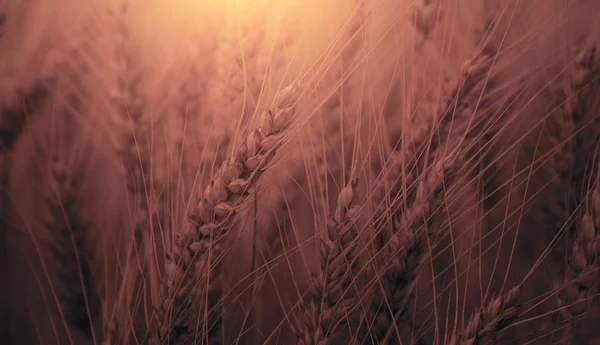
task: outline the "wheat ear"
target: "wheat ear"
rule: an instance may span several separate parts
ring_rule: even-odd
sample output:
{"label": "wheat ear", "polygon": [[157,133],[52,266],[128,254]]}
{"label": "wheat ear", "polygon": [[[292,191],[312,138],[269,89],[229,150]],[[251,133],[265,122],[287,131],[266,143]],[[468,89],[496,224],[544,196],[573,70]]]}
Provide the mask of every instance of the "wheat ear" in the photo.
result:
{"label": "wheat ear", "polygon": [[337,327],[346,319],[347,312],[355,301],[354,295],[347,291],[353,281],[351,272],[352,252],[356,246],[357,232],[352,220],[352,213],[356,211],[355,205],[357,180],[353,179],[338,195],[338,204],[334,215],[330,220],[326,231],[319,242],[321,267],[320,272],[312,275],[311,294],[310,301],[303,306],[300,317],[302,321],[297,332],[297,345],[325,345],[331,343]]}
{"label": "wheat ear", "polygon": [[[466,152],[469,146],[468,128],[465,128],[464,139],[446,157],[443,152],[440,159],[436,164],[435,159],[440,156],[438,149],[449,136],[451,124],[470,113],[463,108],[469,95],[479,87],[491,65],[492,59],[486,55],[477,55],[464,64],[458,78],[445,84],[445,96],[440,103],[431,107],[434,114],[426,125],[430,132],[421,131],[403,149],[392,165],[392,172],[397,172],[398,177],[391,175],[393,180],[387,184],[393,186],[388,196],[393,200],[391,209],[378,200],[379,207],[375,215],[376,229],[384,232],[377,235],[378,245],[383,248],[380,258],[383,269],[382,288],[375,289],[375,301],[371,305],[369,311],[375,338],[379,341],[387,341],[395,329],[395,321],[404,314],[408,303],[412,300],[413,294],[411,290],[423,261],[427,236],[431,236],[435,239],[439,235],[436,231],[429,233],[434,212],[443,204],[443,192],[456,178],[457,165],[464,164]],[[406,187],[405,205],[400,208],[395,205],[402,189],[402,181]],[[391,228],[381,228],[386,224],[384,215],[392,210]],[[419,175],[420,167],[426,172],[424,177]],[[379,197],[387,193],[379,191],[374,196]],[[404,181],[397,179],[404,175]]]}
{"label": "wheat ear", "polygon": [[520,294],[520,286],[516,286],[503,295],[497,296],[483,307],[476,311],[471,317],[467,325],[450,339],[449,345],[477,345],[487,336],[501,331],[512,324],[517,318],[521,306],[518,302]]}
{"label": "wheat ear", "polygon": [[[593,186],[591,201],[591,209],[585,211],[578,225],[571,226],[569,231],[567,263],[564,269],[562,277],[555,279],[554,284],[558,292],[555,296],[560,310],[560,316],[569,322],[567,329],[567,341],[572,341],[574,318],[583,314],[587,308],[586,299],[590,296],[590,291],[598,278],[596,259],[598,254],[597,215],[595,208],[599,206],[597,181]],[[551,161],[551,165],[560,175],[561,187],[567,186],[579,191],[578,180],[581,177],[577,169],[573,172],[575,176],[566,176],[577,165],[576,158],[577,142],[580,135],[573,136],[583,111],[577,92],[591,76],[594,68],[593,64],[596,54],[596,47],[595,46],[583,51],[578,58],[574,71],[569,75],[571,79],[564,89],[566,100],[560,109],[558,125],[562,134],[566,131],[566,138],[560,141],[556,137],[552,142],[561,147],[561,155]],[[560,214],[564,214],[564,210],[559,208]],[[579,202],[575,200],[575,205]]]}
{"label": "wheat ear", "polygon": [[132,39],[130,31],[126,24],[125,16],[128,10],[127,5],[121,5],[118,14],[113,13],[117,26],[117,34],[121,40],[116,50],[115,62],[117,79],[115,88],[111,90],[110,97],[115,107],[114,126],[118,133],[117,151],[127,176],[127,187],[130,193],[138,196],[138,210],[141,216],[136,220],[135,233],[136,238],[139,242],[148,226],[148,205],[144,187],[153,181],[148,180],[150,166],[149,155],[143,144],[139,142],[143,131],[147,130],[144,115],[144,98],[140,89],[141,82],[139,69],[135,67],[134,59],[131,55],[129,44]]}
{"label": "wheat ear", "polygon": [[53,186],[52,196],[48,196],[48,206],[50,210],[50,218],[45,220],[46,227],[52,231],[59,231],[61,239],[58,246],[53,246],[52,250],[61,263],[59,273],[60,281],[64,284],[62,288],[56,290],[61,292],[60,296],[61,308],[65,319],[68,324],[84,332],[92,339],[96,338],[94,330],[94,322],[99,316],[101,308],[101,299],[88,260],[90,254],[85,248],[85,239],[86,225],[77,217],[77,213],[74,209],[76,203],[75,190],[75,181],[70,170],[54,157],[51,163],[51,182]]}
{"label": "wheat ear", "polygon": [[567,266],[565,270],[563,283],[566,287],[558,293],[558,303],[560,308],[560,314],[564,320],[572,320],[586,312],[588,308],[589,300],[594,293],[594,288],[597,284],[599,275],[598,258],[600,250],[600,185],[598,184],[599,178],[596,178],[591,195],[590,207],[585,211],[577,228],[574,238],[571,243]]}
{"label": "wheat ear", "polygon": [[[151,217],[154,213],[150,205],[162,210],[161,205],[153,205],[147,201],[156,199],[149,196],[159,182],[151,179],[150,166],[150,153],[143,139],[149,128],[148,120],[145,116],[145,101],[141,86],[142,80],[140,68],[136,65],[135,46],[135,39],[129,26],[127,16],[129,11],[127,2],[123,2],[116,11],[111,10],[107,13],[112,16],[117,44],[115,48],[114,73],[116,79],[114,87],[109,90],[109,99],[115,109],[111,119],[116,135],[116,149],[126,180],[126,187],[129,193],[133,196],[136,203],[133,231],[133,256],[129,258],[118,293],[118,297],[125,309],[125,315],[121,315],[121,311],[112,311],[108,314],[104,331],[106,340],[109,344],[122,342],[125,335],[119,333],[125,329],[130,329],[130,309],[133,305],[130,300],[131,296],[130,292],[139,289],[139,279],[145,279],[144,273],[150,273],[151,283],[157,282],[156,273],[150,266],[153,262],[152,234],[150,230],[153,226]],[[138,272],[140,256],[144,256],[141,266],[149,272]]]}
{"label": "wheat ear", "polygon": [[[560,290],[556,296],[561,315],[564,320],[574,320],[575,317],[580,316],[587,310],[589,296],[593,293],[592,291],[598,280],[598,256],[600,245],[600,237],[598,233],[600,226],[600,193],[597,176],[592,188],[589,208],[584,211],[579,223],[572,232],[569,244],[569,254],[564,272],[563,281],[565,288]],[[569,114],[575,122],[582,111],[578,97],[573,97],[575,92],[588,78],[591,74],[596,52],[595,46],[591,50],[585,51],[579,58],[578,64],[571,83],[566,89],[567,101],[563,107],[565,114]],[[573,324],[569,324],[568,333],[572,333]],[[563,284],[554,283],[558,286]],[[569,339],[572,334],[568,334]]]}
{"label": "wheat ear", "polygon": [[442,158],[436,162],[419,184],[417,196],[414,202],[399,217],[395,217],[393,221],[393,227],[398,230],[394,232],[380,257],[382,287],[376,286],[374,300],[370,306],[369,315],[372,325],[371,329],[379,343],[386,343],[395,329],[395,321],[404,315],[408,305],[413,299],[413,285],[426,256],[427,238],[437,239],[440,234],[438,229],[431,227],[435,214],[445,201],[444,192],[456,180],[458,169],[463,161],[463,155],[459,152]]}
{"label": "wheat ear", "polygon": [[587,309],[587,305],[586,301],[587,297],[593,293],[592,288],[597,282],[599,274],[598,261],[598,256],[600,248],[600,176],[598,176],[594,184],[591,194],[590,206],[583,215],[575,237],[572,244],[572,254],[569,259],[565,280],[567,287],[562,300],[566,307],[562,311],[563,316],[568,319],[581,314]]}
{"label": "wheat ear", "polygon": [[260,51],[265,41],[265,25],[267,4],[255,1],[250,1],[243,4],[249,6],[241,16],[236,13],[240,10],[237,5],[227,13],[227,21],[224,25],[224,29],[218,43],[215,59],[215,65],[217,74],[216,87],[210,89],[217,93],[214,97],[216,98],[214,111],[217,118],[229,118],[233,115],[239,116],[239,123],[232,122],[227,130],[232,133],[237,132],[238,128],[232,127],[235,125],[240,126],[245,125],[250,116],[254,114],[264,78],[265,71],[259,70],[258,61],[261,55]]}
{"label": "wheat ear", "polygon": [[435,114],[428,124],[418,132],[422,135],[415,137],[412,142],[405,146],[405,161],[417,161],[425,157],[429,163],[434,157],[430,154],[435,152],[438,148],[448,137],[453,124],[460,121],[460,117],[472,115],[466,109],[472,96],[478,96],[475,91],[480,90],[486,80],[487,73],[492,66],[493,60],[491,56],[484,54],[478,54],[473,58],[466,61],[462,66],[459,75],[454,80],[448,80],[443,84],[444,88],[443,98],[440,103],[435,103],[428,108]]}
{"label": "wheat ear", "polygon": [[[398,217],[402,211],[398,204],[401,200],[397,199],[403,194],[407,204],[412,204],[415,197],[416,186],[420,177],[421,169],[430,166],[434,159],[437,149],[447,138],[450,133],[450,125],[459,121],[459,117],[470,116],[469,112],[464,108],[467,98],[478,89],[491,65],[492,60],[490,56],[484,55],[477,55],[462,66],[461,72],[457,78],[444,84],[445,92],[441,101],[430,104],[427,108],[432,114],[424,114],[425,120],[416,127],[417,131],[413,131],[411,126],[410,141],[403,143],[402,151],[393,153],[386,182],[378,185],[373,195],[375,204],[378,206],[374,217],[378,231],[384,231],[376,236],[380,249],[386,238],[392,235],[397,230],[382,227],[388,223],[386,215],[391,213],[392,217]],[[469,143],[465,141],[461,146],[466,147]],[[384,201],[391,200],[391,205]]]}
{"label": "wheat ear", "polygon": [[[294,84],[280,91],[276,98],[274,106],[262,112],[262,120],[259,128],[249,134],[234,154],[213,177],[211,182],[204,192],[201,200],[189,215],[192,225],[178,234],[171,254],[167,255],[164,282],[161,293],[162,297],[161,303],[158,307],[157,323],[159,344],[185,344],[193,342],[196,336],[195,327],[197,319],[188,313],[191,304],[198,300],[202,303],[200,317],[205,319],[204,314],[209,314],[209,319],[201,321],[200,336],[212,344],[221,342],[220,314],[214,310],[221,303],[221,273],[219,262],[226,247],[223,243],[238,209],[246,199],[249,192],[263,172],[280,146],[291,116],[295,115],[297,86]],[[171,310],[173,313],[172,318],[165,318]]]}
{"label": "wheat ear", "polygon": [[[547,167],[553,175],[558,175],[560,178],[553,179],[548,187],[554,192],[565,187],[572,187],[571,184],[579,182],[578,179],[582,176],[570,176],[570,173],[576,163],[577,140],[579,136],[577,134],[577,125],[580,119],[582,112],[580,98],[577,94],[579,90],[592,74],[593,70],[592,64],[596,54],[596,50],[594,46],[592,49],[583,51],[578,58],[574,70],[568,74],[568,81],[562,91],[565,101],[559,108],[555,115],[547,122],[549,131],[552,135],[549,136],[549,142],[552,148],[557,147],[557,151],[549,161]],[[550,214],[565,214],[566,205],[562,203],[558,205],[551,205]]]}

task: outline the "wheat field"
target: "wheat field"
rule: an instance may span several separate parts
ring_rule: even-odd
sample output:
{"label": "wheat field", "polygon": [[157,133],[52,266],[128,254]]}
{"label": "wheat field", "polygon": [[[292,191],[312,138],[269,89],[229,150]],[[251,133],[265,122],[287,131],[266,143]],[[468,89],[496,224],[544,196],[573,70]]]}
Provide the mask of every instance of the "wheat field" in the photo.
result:
{"label": "wheat field", "polygon": [[228,344],[338,345],[403,344],[426,345],[533,344],[600,345],[600,52],[600,2],[591,0],[197,0],[1,0],[0,5],[0,165],[1,295],[0,343],[10,345],[156,345]]}

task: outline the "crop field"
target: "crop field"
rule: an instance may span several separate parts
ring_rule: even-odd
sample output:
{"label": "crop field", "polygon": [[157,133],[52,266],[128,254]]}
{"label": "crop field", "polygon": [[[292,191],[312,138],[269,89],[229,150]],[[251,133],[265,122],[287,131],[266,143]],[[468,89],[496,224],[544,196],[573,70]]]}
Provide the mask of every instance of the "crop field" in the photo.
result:
{"label": "crop field", "polygon": [[0,0],[0,281],[0,344],[14,345],[524,345],[535,344],[600,345],[600,2],[593,0]]}

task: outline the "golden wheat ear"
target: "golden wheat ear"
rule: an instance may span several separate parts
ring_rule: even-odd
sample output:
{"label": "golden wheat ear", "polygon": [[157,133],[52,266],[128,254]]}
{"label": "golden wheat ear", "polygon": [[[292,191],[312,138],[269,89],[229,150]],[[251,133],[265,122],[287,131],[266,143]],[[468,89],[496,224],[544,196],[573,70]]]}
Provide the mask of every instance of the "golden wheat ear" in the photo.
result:
{"label": "golden wheat ear", "polygon": [[85,249],[87,227],[77,215],[75,191],[77,181],[74,179],[72,169],[67,167],[55,158],[52,158],[50,177],[51,175],[52,193],[47,198],[47,204],[50,210],[50,218],[45,221],[48,232],[57,233],[59,238],[58,245],[52,246],[52,251],[60,263],[58,275],[63,286],[59,291],[59,299],[63,315],[66,322],[70,327],[77,329],[87,334],[90,339],[98,339],[99,335],[95,335],[95,323],[99,321],[101,310],[101,300],[89,260],[91,254]]}
{"label": "golden wheat ear", "polygon": [[299,320],[296,332],[298,345],[331,344],[338,327],[343,324],[348,317],[348,313],[355,307],[356,295],[351,291],[353,280],[351,265],[353,261],[353,252],[356,247],[358,232],[352,221],[358,208],[354,205],[356,198],[357,179],[353,179],[340,193],[336,210],[319,242],[320,251],[321,271],[317,274],[313,274],[310,291],[311,295],[310,299],[300,310],[297,317]]}
{"label": "golden wheat ear", "polygon": [[517,320],[521,306],[518,302],[521,286],[516,286],[504,294],[498,296],[491,300],[472,315],[467,325],[450,339],[449,345],[475,345],[479,344],[487,337],[495,336],[500,332],[512,324]]}
{"label": "golden wheat ear", "polygon": [[600,250],[600,187],[598,182],[597,176],[591,192],[589,206],[581,218],[580,222],[570,243],[569,253],[563,279],[562,289],[558,283],[559,291],[557,297],[561,318],[571,323],[568,328],[567,341],[572,343],[576,324],[588,309],[597,289],[599,276],[598,254]]}
{"label": "golden wheat ear", "polygon": [[[458,145],[468,147],[482,133],[477,133],[476,129],[461,127],[457,124],[471,123],[472,110],[469,106],[478,99],[472,99],[479,96],[478,91],[482,88],[493,60],[489,55],[476,55],[476,57],[464,63],[462,70],[456,79],[447,81],[444,87],[446,91],[443,98],[426,108],[432,112],[424,114],[423,125],[411,129],[410,140],[402,144],[400,150],[395,153],[391,160],[391,165],[387,183],[378,185],[373,197],[381,200],[374,200],[374,204],[379,206],[375,216],[380,237],[390,236],[386,231],[394,232],[398,229],[379,228],[385,225],[386,218],[384,215],[390,213],[396,217],[402,212],[402,201],[411,204],[414,200],[418,182],[421,176],[436,158],[437,150],[448,142],[451,130],[453,135],[460,137],[457,143],[452,142],[449,149]],[[390,200],[391,205],[387,205],[385,198]],[[390,190],[386,190],[386,186],[391,186]]]}
{"label": "golden wheat ear", "polygon": [[[430,235],[435,241],[443,235],[433,224],[435,212],[445,205],[445,190],[452,186],[462,168],[470,166],[469,157],[472,145],[480,134],[477,129],[463,125],[471,123],[474,113],[470,107],[473,98],[478,96],[477,91],[482,89],[493,60],[490,56],[479,54],[464,64],[457,78],[446,83],[444,99],[431,106],[432,114],[427,114],[426,125],[404,145],[393,162],[391,180],[388,184],[393,186],[391,191],[379,191],[375,195],[376,199],[386,194],[391,200],[391,207],[385,204],[384,200],[375,200],[375,205],[380,205],[375,215],[376,227],[376,244],[381,245],[378,261],[381,284],[374,288],[375,297],[368,307],[368,338],[373,338],[378,342],[388,342],[396,331],[396,325],[413,299],[415,282],[427,255],[426,243]],[[386,221],[385,216],[388,212],[392,214],[391,221]],[[459,137],[454,142],[450,137]]]}
{"label": "golden wheat ear", "polygon": [[[186,344],[199,338],[212,344],[222,343],[221,315],[222,273],[220,263],[226,250],[230,230],[237,212],[287,136],[286,130],[295,116],[298,87],[296,83],[281,90],[271,108],[263,111],[259,127],[247,135],[244,141],[213,177],[212,181],[205,190],[200,201],[189,215],[191,226],[185,228],[178,234],[171,253],[167,254],[164,281],[161,290],[162,298],[156,312],[156,331],[152,341],[158,344]],[[191,312],[196,308],[200,308],[198,312]]]}
{"label": "golden wheat ear", "polygon": [[419,182],[417,197],[404,211],[399,217],[394,217],[393,228],[397,229],[390,238],[377,259],[381,276],[377,278],[381,283],[374,286],[374,297],[367,310],[369,323],[369,334],[365,337],[376,339],[376,343],[387,343],[395,332],[397,322],[403,317],[414,297],[414,288],[416,279],[424,264],[427,256],[427,245],[429,236],[434,242],[442,236],[441,229],[432,227],[434,216],[445,203],[444,193],[446,188],[450,188],[457,177],[461,166],[464,164],[464,154],[457,152],[438,160]]}
{"label": "golden wheat ear", "polygon": [[[574,342],[574,331],[578,324],[578,321],[587,309],[598,279],[598,266],[597,259],[599,247],[598,228],[600,221],[598,217],[600,204],[597,169],[592,169],[592,174],[596,174],[589,195],[587,206],[580,218],[574,225],[570,225],[567,237],[566,265],[559,276],[555,277],[554,284],[557,291],[555,296],[562,320],[567,321],[567,342]],[[577,127],[582,127],[581,121],[586,110],[583,105],[583,101],[580,91],[597,73],[597,68],[595,64],[596,52],[596,46],[592,47],[581,52],[563,90],[565,101],[559,109],[556,132],[563,135],[552,138],[554,143],[559,149],[559,154],[551,162],[550,166],[559,177],[559,181],[553,183],[559,187],[567,186],[570,190],[580,191],[583,185],[581,173],[585,168],[578,167],[576,152],[580,151],[578,144],[587,139],[577,131]],[[562,201],[551,211],[561,214],[565,214],[569,207],[575,209],[580,200],[575,200],[572,205],[566,205]],[[594,137],[594,142],[599,141]]]}
{"label": "golden wheat ear", "polygon": [[[166,183],[152,172],[151,141],[152,123],[145,86],[146,77],[139,63],[141,59],[139,38],[131,26],[132,13],[127,2],[122,2],[119,7],[108,11],[114,48],[111,64],[114,78],[108,94],[109,103],[112,109],[110,118],[115,142],[115,150],[120,160],[120,167],[125,177],[127,191],[135,203],[132,209],[134,216],[132,248],[123,275],[123,280],[118,290],[119,305],[107,318],[105,328],[105,337],[109,343],[121,343],[132,336],[142,336],[147,331],[148,323],[144,314],[150,313],[152,302],[150,294],[144,293],[140,297],[131,295],[131,291],[140,291],[148,292],[157,290],[159,284],[158,271],[155,264],[156,248],[160,246],[157,233],[161,226],[160,220],[164,209],[164,199],[156,192]],[[129,335],[130,328],[135,333]]]}

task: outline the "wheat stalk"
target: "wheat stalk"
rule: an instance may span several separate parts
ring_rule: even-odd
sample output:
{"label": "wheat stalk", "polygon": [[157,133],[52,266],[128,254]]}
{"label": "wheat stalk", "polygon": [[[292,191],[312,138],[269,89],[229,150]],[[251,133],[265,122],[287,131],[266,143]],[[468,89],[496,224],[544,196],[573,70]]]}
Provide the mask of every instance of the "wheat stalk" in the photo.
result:
{"label": "wheat stalk", "polygon": [[[178,155],[188,158],[183,152],[191,148],[186,145],[201,145],[201,163],[207,167],[211,167],[212,164],[219,166],[222,162],[224,158],[221,152],[228,147],[230,133],[226,132],[222,133],[218,131],[223,129],[218,126],[214,125],[220,118],[213,118],[214,123],[210,125],[206,125],[207,118],[204,116],[204,105],[202,101],[207,90],[207,86],[203,80],[209,72],[207,67],[203,66],[198,66],[198,61],[203,57],[199,56],[194,56],[193,60],[188,62],[189,67],[184,70],[185,75],[180,76],[183,80],[181,83],[178,94],[180,107],[176,113],[182,123],[181,132],[176,143]],[[196,135],[200,138],[206,138],[199,143],[188,139]],[[191,164],[191,162],[184,161],[183,164]],[[192,169],[197,168],[193,165]]]}
{"label": "wheat stalk", "polygon": [[[392,218],[400,216],[403,205],[398,206],[398,197],[404,195],[405,202],[410,205],[414,202],[416,188],[422,169],[431,165],[438,148],[448,137],[452,123],[469,122],[468,118],[473,113],[468,111],[468,98],[481,84],[492,63],[491,57],[486,55],[478,55],[474,58],[464,63],[461,72],[457,78],[444,84],[445,89],[444,96],[440,102],[436,102],[426,107],[432,114],[423,114],[420,125],[410,127],[410,141],[403,143],[401,152],[393,154],[386,182],[377,186],[373,195],[375,204],[378,205],[374,218],[376,222],[376,228],[384,230],[384,232],[375,236],[379,244],[385,243],[385,238],[391,236],[397,229],[383,227],[386,223],[386,215],[392,213]],[[466,141],[471,133],[465,128],[465,142],[461,143],[466,148],[470,143]],[[391,205],[383,202],[389,198]]]}
{"label": "wheat stalk", "polygon": [[[405,155],[409,157],[413,160],[418,160],[422,154],[431,162],[433,158],[431,154],[447,139],[453,124],[460,123],[463,118],[466,120],[466,115],[471,115],[468,111],[469,101],[471,101],[473,96],[479,96],[475,92],[481,89],[493,62],[493,57],[479,52],[475,57],[463,63],[458,77],[450,81],[446,80],[444,84],[444,91],[442,101],[431,106],[431,110],[435,115],[432,120],[431,124],[420,131],[421,135],[413,139],[412,143],[406,146]],[[465,131],[465,135],[470,133]]]}
{"label": "wheat stalk", "polygon": [[[594,295],[594,288],[597,284],[599,275],[598,258],[600,250],[600,191],[597,177],[591,195],[591,201],[590,208],[586,210],[581,219],[570,245],[570,252],[568,256],[568,262],[564,272],[563,283],[564,289],[557,294],[560,314],[564,320],[572,321],[579,316],[583,315],[587,311],[589,303],[589,299]],[[569,333],[572,333],[572,323],[569,328]]]}
{"label": "wheat stalk", "polygon": [[[364,7],[364,1],[358,0],[355,8],[344,29],[345,44],[341,48],[337,60],[338,66],[331,65],[335,91],[323,104],[321,108],[325,116],[320,120],[318,131],[322,134],[314,139],[326,142],[322,149],[323,153],[317,157],[317,169],[320,180],[326,180],[328,176],[345,178],[348,167],[346,166],[351,159],[339,158],[339,151],[342,155],[354,152],[353,148],[356,140],[355,126],[361,121],[362,102],[361,97],[355,96],[357,84],[354,79],[360,64],[364,63],[364,34],[366,23],[366,11]],[[341,144],[342,148],[328,144],[329,139],[323,139],[322,137],[340,139],[332,143]],[[329,164],[336,161],[341,161],[343,164]]]}
{"label": "wheat stalk", "polygon": [[[568,80],[562,91],[565,101],[547,123],[550,134],[549,139],[549,143],[556,151],[546,166],[552,175],[558,175],[558,178],[552,179],[548,187],[554,192],[572,184],[576,184],[581,176],[571,176],[572,170],[576,164],[577,138],[578,138],[577,129],[583,110],[580,103],[580,98],[577,94],[579,90],[590,77],[593,70],[592,66],[596,51],[595,47],[588,50],[584,50],[578,58],[574,70],[568,74]],[[552,214],[564,215],[567,207],[563,201],[556,204],[551,204],[549,212]]]}
{"label": "wheat stalk", "polygon": [[45,226],[50,230],[59,232],[59,244],[52,247],[52,250],[61,263],[59,273],[60,281],[64,284],[62,289],[57,289],[60,293],[59,298],[64,318],[69,325],[83,331],[92,339],[96,338],[94,330],[94,320],[99,317],[101,306],[101,301],[88,259],[90,254],[85,248],[86,231],[87,226],[77,217],[77,213],[74,209],[77,202],[74,189],[76,186],[72,171],[54,157],[51,163],[51,182],[53,186],[53,196],[47,196],[50,212],[50,218],[45,220]]}
{"label": "wheat stalk", "polygon": [[[592,196],[592,209],[585,211],[578,225],[570,227],[567,255],[567,263],[560,277],[555,278],[554,285],[557,291],[556,298],[561,317],[565,320],[570,321],[567,330],[567,341],[572,341],[574,322],[574,318],[584,313],[587,308],[586,298],[590,295],[590,290],[597,280],[596,258],[598,253],[596,230],[597,225],[594,212],[595,202],[594,195],[597,195],[597,187],[593,187]],[[576,129],[584,110],[578,92],[584,84],[588,81],[594,70],[594,62],[596,54],[596,46],[585,50],[579,55],[573,72],[569,74],[570,79],[563,90],[566,100],[559,110],[557,128],[559,135],[550,137],[551,143],[559,147],[560,154],[550,161],[550,168],[559,173],[560,178],[550,186],[555,185],[554,191],[565,186],[577,189],[581,177],[576,168],[576,157],[578,139],[581,135],[577,133]],[[561,203],[554,208],[555,214],[565,214],[565,209],[568,205]]]}
{"label": "wheat stalk", "polygon": [[477,310],[471,317],[467,325],[457,333],[452,336],[449,345],[477,345],[487,336],[501,331],[512,324],[517,318],[521,306],[518,302],[521,286],[516,286],[510,290],[505,294],[498,296],[493,299],[483,307]]}
{"label": "wheat stalk", "polygon": [[[214,110],[218,119],[234,115],[239,116],[239,126],[245,123],[254,112],[263,82],[265,71],[259,70],[258,60],[260,59],[260,51],[265,40],[265,31],[266,9],[265,4],[254,1],[245,4],[243,17],[236,12],[241,10],[236,3],[232,13],[227,13],[227,21],[218,43],[215,65],[217,69],[217,79],[215,85],[212,89],[216,99]],[[230,128],[230,132],[236,132],[236,128]],[[236,124],[233,120],[230,125]]]}
{"label": "wheat stalk", "polygon": [[353,283],[351,270],[352,252],[356,246],[357,232],[352,220],[352,215],[357,209],[354,205],[356,194],[357,180],[353,179],[338,195],[338,202],[335,214],[331,219],[324,234],[319,242],[321,267],[320,272],[313,275],[310,289],[311,298],[301,309],[300,315],[301,321],[297,336],[297,344],[302,345],[318,344],[323,345],[330,344],[338,326],[346,319],[347,313],[353,306],[355,299],[354,295],[347,290]]}
{"label": "wheat stalk", "polygon": [[[134,255],[127,264],[124,274],[124,279],[119,289],[119,298],[129,312],[133,306],[130,301],[130,292],[139,288],[130,284],[141,284],[137,281],[144,272],[136,272],[139,266],[138,256],[143,255],[142,265],[150,275],[151,284],[158,282],[156,271],[152,269],[153,257],[153,235],[150,231],[158,220],[152,218],[156,210],[163,210],[163,198],[153,198],[154,189],[162,183],[151,172],[151,161],[149,149],[144,140],[149,130],[150,124],[146,117],[145,98],[142,89],[142,75],[136,61],[140,59],[135,54],[135,38],[128,24],[128,5],[125,1],[116,11],[110,10],[117,38],[116,42],[114,62],[116,80],[114,86],[109,92],[110,101],[115,108],[111,118],[113,127],[116,133],[116,148],[126,179],[126,186],[136,203],[133,229],[134,238],[133,245]],[[120,343],[124,334],[118,333],[129,328],[129,315],[117,312],[109,315],[106,322],[105,337],[109,343]]]}
{"label": "wheat stalk", "polygon": [[590,206],[584,213],[571,244],[571,255],[569,255],[569,262],[565,271],[564,282],[566,286],[564,293],[559,294],[560,302],[562,308],[561,313],[566,321],[584,313],[588,306],[587,300],[593,293],[593,286],[597,283],[599,274],[598,259],[600,240],[599,232],[600,228],[600,190],[599,177],[597,177],[591,192],[590,202]]}
{"label": "wheat stalk", "polygon": [[141,74],[135,63],[129,44],[132,39],[130,31],[126,23],[127,5],[123,4],[119,9],[118,18],[116,13],[112,13],[115,17],[117,33],[120,39],[119,45],[116,50],[115,60],[117,80],[115,87],[111,92],[110,97],[115,106],[114,127],[118,131],[119,141],[117,145],[117,151],[126,172],[131,170],[132,174],[127,174],[127,187],[131,193],[138,196],[140,218],[136,219],[135,234],[136,238],[139,242],[148,226],[148,204],[144,188],[152,183],[148,176],[150,165],[149,156],[146,146],[139,142],[144,130],[147,130],[144,115],[145,111],[144,106],[145,101],[141,89]]}
{"label": "wheat stalk", "polygon": [[[201,200],[189,215],[192,225],[179,233],[172,252],[167,256],[161,304],[157,309],[158,344],[185,344],[193,341],[196,336],[195,329],[196,321],[194,316],[189,314],[188,308],[193,301],[201,301],[200,309],[205,311],[198,314],[203,318],[205,313],[209,313],[209,321],[204,320],[200,328],[201,335],[211,343],[219,343],[221,339],[220,321],[221,315],[215,315],[215,309],[221,301],[220,271],[219,262],[225,249],[224,241],[237,210],[246,199],[250,188],[252,188],[281,144],[282,136],[295,112],[297,84],[281,90],[272,108],[262,112],[262,120],[258,129],[250,133],[234,154],[213,177],[211,182],[204,192]],[[170,310],[173,312],[172,318],[166,318]]]}
{"label": "wheat stalk", "polygon": [[[375,235],[378,249],[384,248],[380,258],[383,269],[381,289],[376,288],[374,301],[370,304],[369,311],[374,337],[379,341],[388,341],[395,328],[395,320],[403,316],[409,303],[413,298],[412,287],[425,258],[427,237],[438,238],[440,229],[431,229],[434,213],[444,202],[443,190],[449,187],[457,176],[457,166],[468,162],[465,158],[470,142],[469,128],[464,128],[463,136],[455,148],[446,148],[455,151],[446,154],[437,150],[449,137],[451,125],[462,120],[467,123],[470,115],[467,98],[479,87],[492,62],[488,55],[477,55],[474,59],[465,62],[459,75],[454,81],[447,81],[445,96],[438,105],[434,104],[430,107],[434,115],[424,122],[420,131],[412,136],[411,141],[405,145],[393,162],[390,176],[392,180],[386,183],[392,186],[391,192],[384,191],[380,185],[374,195],[379,206],[375,213],[376,229],[383,232]],[[399,208],[395,206],[403,188],[401,182],[405,185],[405,204]],[[392,200],[392,207],[387,206],[378,199],[387,194]],[[385,214],[392,213],[391,224],[385,221]],[[419,174],[420,167],[424,169],[424,176]],[[441,158],[435,163],[436,156]],[[389,228],[383,226],[389,224]]]}
{"label": "wheat stalk", "polygon": [[460,167],[464,160],[461,153],[456,153],[439,159],[419,184],[417,196],[413,204],[404,211],[400,217],[394,217],[393,226],[397,230],[390,238],[380,257],[382,288],[376,287],[374,299],[368,311],[371,324],[370,329],[379,343],[384,343],[388,341],[395,328],[395,321],[402,317],[413,297],[413,288],[415,280],[424,262],[427,252],[427,238],[437,239],[441,234],[438,229],[431,227],[435,213],[445,202],[444,191],[452,185],[456,178]]}

